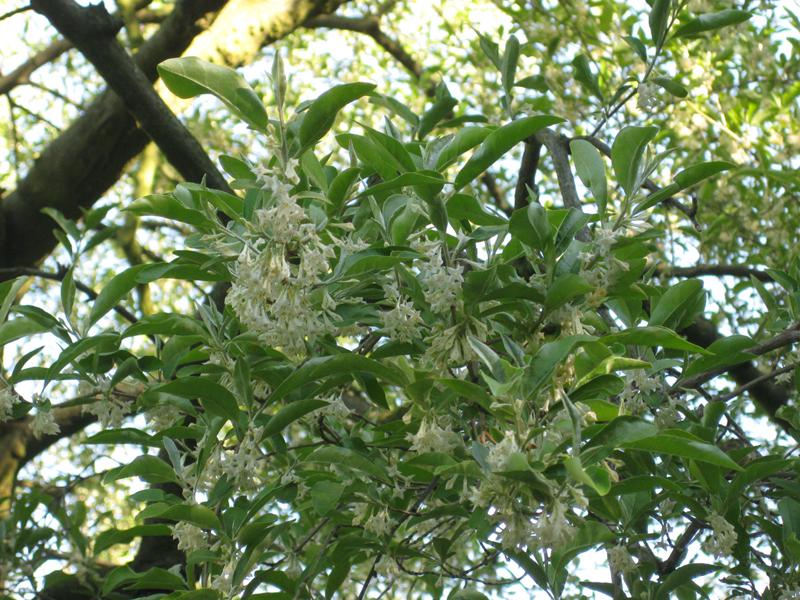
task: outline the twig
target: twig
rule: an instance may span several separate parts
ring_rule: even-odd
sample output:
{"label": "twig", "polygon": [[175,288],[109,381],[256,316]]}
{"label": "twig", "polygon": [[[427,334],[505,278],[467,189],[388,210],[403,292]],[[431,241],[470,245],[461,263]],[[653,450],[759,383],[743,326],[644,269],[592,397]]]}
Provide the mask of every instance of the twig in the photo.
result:
{"label": "twig", "polygon": [[[793,327],[762,343],[756,345],[744,351],[754,355],[762,355],[782,347],[793,344],[800,339],[800,325],[796,324]],[[687,390],[696,388],[711,380],[730,369],[730,364],[726,366],[715,368],[692,377],[676,382],[670,390],[670,394],[677,394]],[[758,377],[742,385],[747,385],[751,387],[764,380],[762,377]]]}
{"label": "twig", "polygon": [[[14,268],[0,268],[0,280],[8,279],[20,276],[37,277],[43,279],[62,282],[66,274],[66,270],[57,272],[45,271],[28,267],[16,267]],[[119,305],[115,305],[112,310],[131,323],[138,323],[138,318],[124,307]],[[90,300],[94,300],[98,297],[98,293],[94,291],[91,287],[78,281],[74,281],[76,289],[85,294]]]}
{"label": "twig", "polygon": [[680,564],[684,557],[688,546],[691,543],[695,536],[703,527],[701,521],[692,520],[678,539],[670,554],[666,560],[657,564],[659,574],[663,576],[674,572]]}
{"label": "twig", "polygon": [[768,373],[754,379],[744,384],[739,386],[730,392],[717,396],[715,400],[724,402],[734,398],[760,383],[774,378],[785,373],[788,373],[800,366],[800,362],[796,362],[774,370]]}
{"label": "twig", "polygon": [[83,104],[73,100],[60,92],[34,81],[30,80],[25,82],[25,84],[34,87],[52,95],[66,103],[69,104],[82,111],[86,110],[86,106]]}
{"label": "twig", "polygon": [[38,52],[6,75],[0,77],[0,93],[5,94],[12,90],[15,86],[30,82],[30,75],[38,68],[56,59],[62,54],[74,46],[68,41],[63,39],[59,39],[50,44],[49,46]]}
{"label": "twig", "polygon": [[7,94],[8,101],[12,104],[14,108],[18,108],[18,109],[32,117],[36,120],[44,123],[58,132],[61,132],[61,128],[57,125],[48,119],[23,105],[17,103],[12,99],[10,94]]}
{"label": "twig", "polygon": [[[424,502],[435,489],[438,485],[439,481],[439,477],[434,477],[431,481],[419,494],[416,500],[407,514],[403,515],[392,529],[389,537],[393,537],[396,532],[409,517],[411,514],[416,513]],[[376,566],[382,557],[383,553],[376,554],[369,572],[362,586],[358,595],[358,600],[363,600],[369,587],[369,583],[375,575],[376,571]]]}
{"label": "twig", "polygon": [[[395,40],[386,35],[382,30],[377,16],[370,15],[358,18],[343,17],[336,15],[321,15],[308,20],[304,25],[309,28],[325,28],[351,31],[369,36],[382,48],[396,60],[417,79],[422,78],[422,68],[406,50]],[[389,9],[382,6],[383,14]],[[426,94],[430,95],[426,89]]]}
{"label": "twig", "polygon": [[742,265],[713,265],[701,263],[690,267],[683,267],[663,266],[656,268],[655,274],[660,276],[669,277],[694,277],[707,275],[712,276],[726,276],[741,277],[745,278],[752,277],[762,282],[769,282],[773,281],[772,277],[766,272],[755,268]]}
{"label": "twig", "polygon": [[17,8],[2,14],[0,14],[0,21],[4,20],[32,9],[32,7],[29,3],[28,5]]}

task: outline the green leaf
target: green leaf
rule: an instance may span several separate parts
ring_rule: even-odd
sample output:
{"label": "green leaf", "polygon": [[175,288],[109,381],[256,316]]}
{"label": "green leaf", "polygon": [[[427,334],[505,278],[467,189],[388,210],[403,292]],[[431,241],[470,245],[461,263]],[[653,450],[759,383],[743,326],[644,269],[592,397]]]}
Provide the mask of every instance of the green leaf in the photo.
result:
{"label": "green leaf", "polygon": [[521,141],[527,139],[538,131],[546,127],[563,121],[563,119],[547,115],[540,115],[516,120],[494,131],[488,135],[457,175],[454,184],[454,190],[459,190],[481,174],[513,147]]}
{"label": "green leaf", "polygon": [[586,90],[599,99],[603,99],[603,95],[599,85],[597,76],[592,72],[589,59],[585,54],[579,54],[573,59],[572,64],[575,71],[575,78]]}
{"label": "green leaf", "polygon": [[685,37],[741,23],[748,20],[752,16],[750,12],[737,9],[727,9],[721,11],[703,14],[680,26],[675,32],[675,37]]}
{"label": "green leaf", "polygon": [[585,444],[584,449],[588,449],[598,447],[621,447],[625,444],[657,435],[658,429],[654,424],[632,416],[624,415],[616,418],[610,422],[601,429]]}
{"label": "green leaf", "polygon": [[284,398],[303,385],[321,379],[330,375],[355,374],[361,372],[370,373],[396,385],[406,385],[406,377],[401,371],[360,355],[348,352],[328,356],[314,357],[305,362],[275,388],[267,401],[276,402]]}
{"label": "green leaf", "polygon": [[674,79],[666,77],[659,76],[651,78],[651,81],[661,87],[674,96],[680,98],[684,98],[688,96],[688,91],[684,86]]}
{"label": "green leaf", "polygon": [[204,409],[213,415],[222,417],[236,424],[241,413],[236,397],[226,388],[209,377],[203,376],[183,377],[149,389],[147,394],[162,393],[172,394],[190,399],[199,399]]}
{"label": "green leaf", "polygon": [[452,109],[456,106],[457,100],[452,97],[444,84],[440,84],[437,88],[433,104],[423,114],[419,122],[417,132],[417,137],[421,140],[431,132],[435,126],[452,113]]}
{"label": "green leaf", "polygon": [[384,469],[376,462],[350,449],[336,446],[325,446],[316,450],[306,458],[304,462],[318,462],[334,464],[339,466],[352,468],[363,472],[378,479],[387,480],[389,476]]}
{"label": "green leaf", "polygon": [[180,203],[173,194],[154,194],[137,199],[124,209],[133,214],[141,216],[158,216],[189,224],[200,229],[210,229],[214,227],[214,223],[208,219],[206,215],[197,209],[187,207]]}
{"label": "green leaf", "polygon": [[503,88],[507,95],[510,95],[511,90],[514,85],[516,72],[520,50],[520,45],[518,39],[512,34],[506,44],[501,66],[501,81]]}
{"label": "green leaf", "polygon": [[435,165],[435,170],[440,172],[455,161],[461,155],[483,142],[492,131],[490,128],[478,126],[469,126],[458,130],[451,140],[447,144],[438,154]]}
{"label": "green leaf", "polygon": [[308,398],[293,402],[283,407],[274,415],[270,419],[263,430],[263,436],[268,437],[278,434],[284,430],[287,426],[309,413],[317,409],[327,405],[327,402],[318,399]]}
{"label": "green leaf", "polygon": [[705,349],[686,340],[673,331],[665,327],[657,326],[648,326],[628,329],[611,335],[605,336],[599,340],[608,345],[619,343],[625,345],[638,345],[650,347],[655,347],[659,346],[663,348],[706,354],[712,354]]}
{"label": "green leaf", "polygon": [[331,128],[339,111],[347,105],[374,90],[376,86],[370,83],[357,82],[353,83],[338,85],[325,92],[312,102],[303,115],[299,131],[299,142],[302,151],[319,141]]}
{"label": "green leaf", "polygon": [[373,195],[380,194],[400,188],[412,186],[436,186],[440,187],[444,185],[444,180],[428,172],[424,173],[418,172],[413,172],[409,173],[404,173],[387,181],[382,182],[369,187],[360,193],[358,197],[363,197],[367,195]]}
{"label": "green leaf", "polygon": [[99,533],[95,539],[93,550],[95,556],[112,546],[118,544],[128,544],[134,539],[138,537],[151,536],[171,536],[171,530],[169,526],[162,524],[146,524],[132,527],[128,529],[111,529]]}
{"label": "green leaf", "polygon": [[325,516],[336,507],[341,497],[345,487],[340,483],[332,481],[321,481],[312,486],[311,493],[312,504],[316,512],[321,516]]}
{"label": "green leaf", "polygon": [[602,218],[605,214],[607,203],[607,184],[605,168],[600,152],[589,141],[577,139],[570,142],[570,149],[577,173],[584,185],[589,188],[598,206],[598,213]]}
{"label": "green leaf", "polygon": [[666,35],[671,6],[671,0],[654,0],[649,15],[649,23],[652,41],[656,47],[660,47],[662,44]]}
{"label": "green leaf", "polygon": [[717,446],[704,442],[688,433],[678,430],[668,430],[653,436],[626,442],[620,445],[620,447],[654,452],[672,455],[703,462],[738,471],[743,469]]}
{"label": "green leaf", "polygon": [[588,486],[593,489],[601,496],[607,495],[611,488],[611,480],[609,472],[605,469],[594,465],[584,468],[579,457],[573,456],[569,456],[564,459],[564,463],[568,472],[577,482]]}
{"label": "green leaf", "polygon": [[681,586],[691,582],[696,578],[706,574],[720,570],[721,567],[717,565],[698,563],[684,565],[678,568],[667,576],[656,591],[656,600],[666,600],[674,596],[670,593]]}
{"label": "green leaf", "polygon": [[557,340],[543,345],[536,354],[526,372],[524,382],[525,388],[530,395],[536,392],[552,374],[556,366],[564,360],[573,350],[576,346],[584,342],[594,340],[594,336],[584,335],[576,335]]}
{"label": "green leaf", "polygon": [[621,130],[612,144],[611,153],[612,166],[619,183],[628,196],[633,195],[638,188],[642,160],[646,146],[660,130],[653,126],[644,127],[636,126],[628,126]]}
{"label": "green leaf", "polygon": [[83,443],[86,444],[127,444],[160,447],[161,443],[157,438],[139,429],[129,428],[124,428],[120,429],[109,429],[101,431],[87,438]]}
{"label": "green leaf", "polygon": [[196,57],[181,57],[166,60],[158,65],[158,72],[168,89],[180,98],[189,98],[208,93],[212,94],[224,102],[231,111],[255,129],[265,132],[268,121],[267,113],[259,97],[241,76],[231,68],[206,62]]}
{"label": "green leaf", "polygon": [[178,479],[172,467],[157,457],[150,455],[140,455],[130,463],[111,470],[107,472],[103,479],[105,484],[124,478],[137,476],[149,483],[160,483],[173,482],[177,483]]}
{"label": "green leaf", "polygon": [[18,277],[0,283],[0,324],[4,323],[9,313],[11,307],[16,300],[17,295],[27,279],[26,277]]}
{"label": "green leaf", "polygon": [[675,175],[673,183],[651,194],[635,207],[634,214],[647,209],[707,178],[737,166],[732,163],[721,161],[710,161],[691,166]]}
{"label": "green leaf", "polygon": [[720,173],[736,167],[736,165],[732,163],[724,161],[710,161],[693,165],[680,172],[674,176],[674,181],[680,186],[681,190],[686,189],[699,182]]}
{"label": "green leaf", "polygon": [[5,345],[13,341],[31,336],[36,334],[45,332],[50,330],[49,326],[45,324],[27,317],[20,317],[0,324],[0,348]]}
{"label": "green leaf", "polygon": [[595,288],[579,275],[574,273],[567,273],[558,277],[548,289],[544,305],[547,312],[563,305],[575,298],[587,294]]}
{"label": "green leaf", "polygon": [[163,569],[154,567],[143,573],[137,575],[134,583],[126,587],[126,589],[133,590],[142,590],[165,589],[173,590],[186,589],[186,584],[182,577],[170,571]]}
{"label": "green leaf", "polygon": [[140,272],[149,265],[141,264],[129,268],[113,277],[109,283],[105,285],[93,303],[89,318],[89,326],[95,323],[115,306],[121,302],[138,284],[137,277]]}
{"label": "green leaf", "polygon": [[651,326],[655,325],[678,326],[683,319],[687,311],[697,304],[699,296],[704,296],[702,281],[696,279],[683,281],[669,288],[658,300],[652,310],[649,322]]}

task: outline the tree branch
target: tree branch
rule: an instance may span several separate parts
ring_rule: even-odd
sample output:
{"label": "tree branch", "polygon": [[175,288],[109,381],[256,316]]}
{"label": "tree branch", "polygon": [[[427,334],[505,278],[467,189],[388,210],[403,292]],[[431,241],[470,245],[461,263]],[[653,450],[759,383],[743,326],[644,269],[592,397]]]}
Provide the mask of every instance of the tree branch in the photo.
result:
{"label": "tree branch", "polygon": [[701,263],[690,267],[659,266],[656,270],[657,275],[665,277],[690,277],[707,276],[729,276],[746,278],[753,277],[762,282],[769,282],[773,281],[772,277],[766,272],[755,268],[742,265],[714,265]]}
{"label": "tree branch", "polygon": [[351,31],[369,36],[382,48],[396,60],[417,79],[422,78],[422,68],[398,42],[385,34],[380,27],[379,17],[371,15],[358,18],[343,17],[336,15],[321,15],[311,19],[305,23],[305,27],[312,28],[325,28]]}
{"label": "tree branch", "polygon": [[47,17],[53,26],[76,46],[96,68],[114,92],[119,96],[150,138],[154,140],[171,164],[189,181],[199,182],[206,177],[211,187],[232,193],[225,180],[197,141],[180,122],[154,90],[151,83],[129,55],[116,40],[116,34],[122,25],[121,21],[111,16],[102,4],[83,7],[70,0],[32,0],[33,9]]}
{"label": "tree branch", "polygon": [[525,207],[529,203],[528,192],[528,188],[533,189],[535,184],[535,177],[539,162],[541,149],[542,145],[539,141],[535,140],[526,141],[518,175],[515,191],[515,200],[514,207],[517,209]]}
{"label": "tree branch", "polygon": [[[749,386],[748,391],[756,403],[765,410],[770,417],[785,428],[785,423],[776,417],[777,410],[788,404],[790,397],[790,387],[777,385],[769,379],[761,379],[764,374],[751,362],[742,363],[713,370],[677,383],[674,389],[694,389],[726,371],[737,384],[744,385],[758,379],[759,381]],[[708,347],[721,337],[712,323],[706,319],[700,318],[682,331],[689,341],[703,347]],[[752,347],[748,352],[759,355],[795,342],[800,338],[800,332],[797,326],[765,342]]]}
{"label": "tree branch", "polygon": [[10,91],[15,87],[29,82],[31,74],[38,68],[55,60],[65,52],[74,46],[68,41],[63,39],[58,39],[42,50],[36,53],[23,63],[6,75],[0,76],[0,94],[4,94]]}

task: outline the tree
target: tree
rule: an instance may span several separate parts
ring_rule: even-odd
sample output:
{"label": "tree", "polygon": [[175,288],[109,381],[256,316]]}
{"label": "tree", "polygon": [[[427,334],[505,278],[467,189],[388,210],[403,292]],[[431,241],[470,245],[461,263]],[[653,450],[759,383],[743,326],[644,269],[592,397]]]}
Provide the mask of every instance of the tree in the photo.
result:
{"label": "tree", "polygon": [[[640,10],[608,0],[592,5],[507,2],[463,4],[213,1],[164,3],[118,1],[116,15],[67,0],[37,0],[4,20],[45,19],[61,35],[0,80],[8,101],[12,191],[1,201],[0,342],[5,350],[0,394],[2,581],[10,598],[253,598],[484,597],[532,587],[551,597],[795,597],[800,589],[800,498],[796,478],[800,258],[791,242],[797,227],[797,60],[780,28],[800,28],[793,13],[766,4],[737,7],[659,0]],[[78,72],[96,72],[110,88],[88,103],[30,77],[75,47]],[[43,99],[15,100],[23,83],[75,107],[70,127],[54,135],[35,129],[55,112]],[[403,36],[429,11],[435,27]],[[283,53],[271,51],[267,68],[261,48],[282,38]],[[361,49],[345,71],[342,47]],[[100,199],[121,176],[122,189]]]}

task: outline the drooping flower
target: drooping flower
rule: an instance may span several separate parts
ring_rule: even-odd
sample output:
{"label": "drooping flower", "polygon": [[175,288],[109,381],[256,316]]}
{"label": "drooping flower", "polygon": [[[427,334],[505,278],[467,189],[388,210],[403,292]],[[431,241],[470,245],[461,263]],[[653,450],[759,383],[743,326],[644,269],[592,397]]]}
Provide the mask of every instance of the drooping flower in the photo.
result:
{"label": "drooping flower", "polygon": [[406,439],[411,442],[411,450],[421,453],[432,452],[448,453],[460,445],[461,441],[458,435],[451,430],[442,428],[434,421],[427,419],[423,419],[417,432],[406,436]]}
{"label": "drooping flower", "polygon": [[731,555],[737,540],[737,534],[733,525],[716,512],[711,512],[708,517],[708,521],[712,528],[712,534],[707,536],[702,545],[703,550],[717,557],[723,557]]}
{"label": "drooping flower", "polygon": [[625,546],[618,544],[608,549],[607,553],[609,565],[613,571],[625,574],[635,571],[637,566],[630,554]]}

